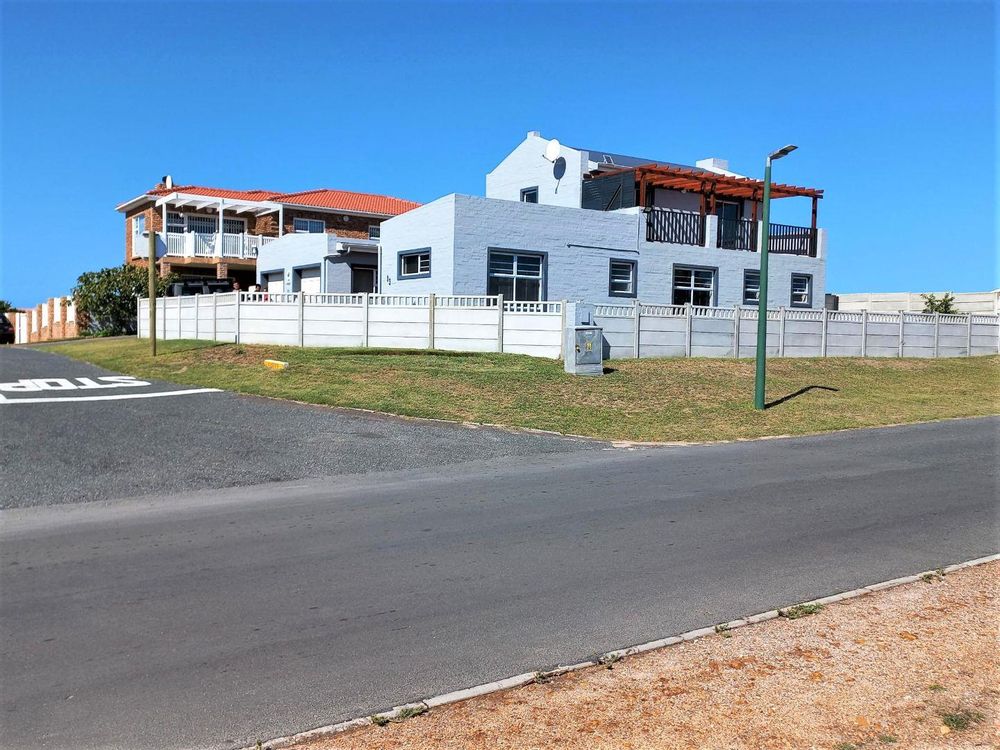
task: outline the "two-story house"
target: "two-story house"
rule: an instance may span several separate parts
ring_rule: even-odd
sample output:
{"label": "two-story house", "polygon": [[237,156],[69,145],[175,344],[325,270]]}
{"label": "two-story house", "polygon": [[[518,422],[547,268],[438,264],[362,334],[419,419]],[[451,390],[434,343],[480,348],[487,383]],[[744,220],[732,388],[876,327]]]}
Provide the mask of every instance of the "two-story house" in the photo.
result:
{"label": "two-story house", "polygon": [[[160,273],[178,272],[183,276],[201,276],[236,279],[245,289],[257,281],[257,259],[261,249],[284,235],[304,233],[319,234],[365,245],[370,251],[374,268],[374,250],[377,246],[381,222],[420,206],[414,202],[390,196],[331,189],[319,189],[290,193],[261,190],[232,190],[190,185],[177,186],[168,175],[156,187],[116,207],[125,217],[125,258],[128,263],[145,264],[148,253],[149,233],[153,233]],[[362,280],[374,290],[375,276],[373,269]]]}
{"label": "two-story house", "polygon": [[[385,222],[381,230],[380,279],[381,292],[408,294],[500,294],[511,301],[578,300],[610,303],[639,298],[644,303],[725,306],[758,304],[762,182],[733,173],[722,159],[705,159],[692,166],[558,145],[533,130],[486,178],[486,197],[450,194]],[[826,233],[815,225],[821,190],[774,183],[772,199],[802,198],[811,202],[811,226],[770,225],[769,307],[820,307],[824,306]]]}

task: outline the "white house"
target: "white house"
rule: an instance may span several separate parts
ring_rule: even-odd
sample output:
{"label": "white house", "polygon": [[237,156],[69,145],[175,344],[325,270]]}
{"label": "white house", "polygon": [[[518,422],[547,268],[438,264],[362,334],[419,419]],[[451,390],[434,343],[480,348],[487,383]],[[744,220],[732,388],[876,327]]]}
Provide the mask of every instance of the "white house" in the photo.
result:
{"label": "white house", "polygon": [[[732,173],[724,160],[706,159],[692,166],[556,145],[533,130],[486,178],[486,197],[451,194],[383,222],[381,229],[379,287],[383,293],[500,294],[512,301],[575,300],[610,302],[639,298],[644,302],[720,306],[757,303],[759,284],[760,211],[763,183]],[[802,197],[812,200],[812,227],[771,224],[769,306],[819,308],[824,301],[826,233],[815,225],[821,190],[774,184],[772,199]]]}

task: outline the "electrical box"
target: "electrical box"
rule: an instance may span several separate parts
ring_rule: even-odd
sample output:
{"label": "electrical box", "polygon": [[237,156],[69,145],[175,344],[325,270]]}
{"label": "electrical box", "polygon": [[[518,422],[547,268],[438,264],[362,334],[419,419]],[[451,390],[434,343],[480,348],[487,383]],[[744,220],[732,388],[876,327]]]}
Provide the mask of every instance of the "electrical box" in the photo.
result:
{"label": "electrical box", "polygon": [[567,342],[564,365],[565,371],[572,374],[596,376],[603,374],[603,328],[592,325],[578,325],[568,327],[566,332]]}

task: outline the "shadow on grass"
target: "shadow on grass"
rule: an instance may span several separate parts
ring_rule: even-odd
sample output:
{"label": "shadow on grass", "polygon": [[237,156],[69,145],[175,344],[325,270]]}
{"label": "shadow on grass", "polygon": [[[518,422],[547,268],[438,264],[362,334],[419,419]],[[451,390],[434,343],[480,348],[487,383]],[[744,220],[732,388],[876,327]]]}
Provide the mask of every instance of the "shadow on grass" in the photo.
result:
{"label": "shadow on grass", "polygon": [[839,392],[839,388],[819,385],[811,385],[802,388],[792,393],[772,401],[765,404],[765,409],[769,409],[775,407],[814,390],[821,390],[833,392]]}

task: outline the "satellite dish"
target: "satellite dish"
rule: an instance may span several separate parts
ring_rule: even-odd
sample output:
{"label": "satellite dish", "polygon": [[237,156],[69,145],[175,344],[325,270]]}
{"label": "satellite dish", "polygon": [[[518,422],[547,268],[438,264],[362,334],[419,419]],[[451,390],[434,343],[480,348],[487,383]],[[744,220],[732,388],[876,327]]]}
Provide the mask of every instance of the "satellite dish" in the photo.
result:
{"label": "satellite dish", "polygon": [[559,158],[561,149],[560,142],[556,139],[551,139],[546,146],[544,157],[550,162],[554,162]]}

